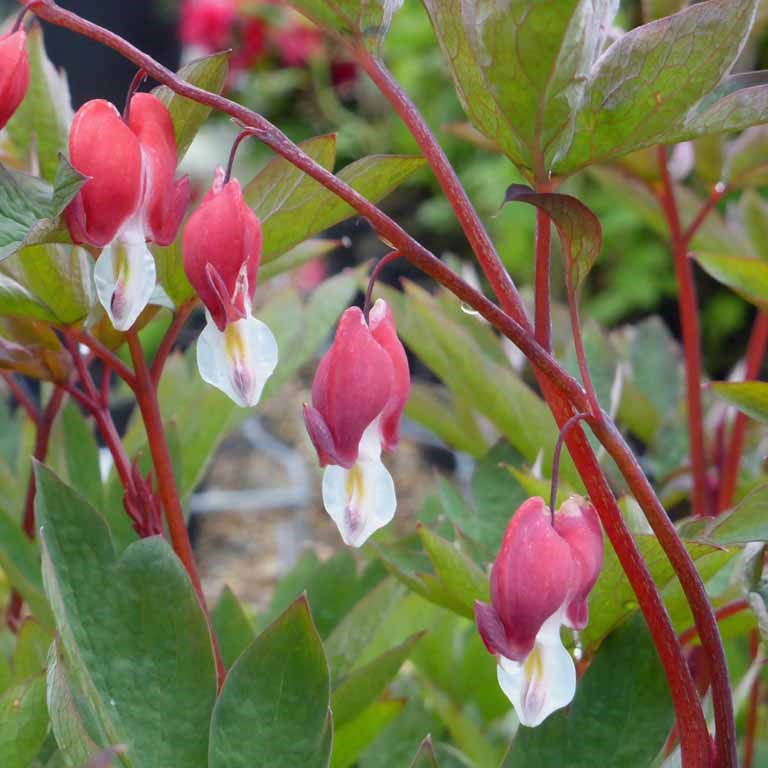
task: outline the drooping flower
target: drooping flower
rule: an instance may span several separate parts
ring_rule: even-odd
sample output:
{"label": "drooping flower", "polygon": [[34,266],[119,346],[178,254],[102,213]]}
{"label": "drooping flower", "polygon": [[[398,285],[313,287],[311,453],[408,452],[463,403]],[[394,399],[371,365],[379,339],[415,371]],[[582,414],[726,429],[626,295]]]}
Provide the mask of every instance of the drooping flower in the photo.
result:
{"label": "drooping flower", "polygon": [[392,451],[398,443],[400,418],[410,390],[410,375],[405,351],[397,335],[390,309],[380,298],[371,309],[368,323],[360,309],[353,307],[346,310],[341,318],[333,344],[319,364],[312,387],[312,405],[304,405],[305,424],[324,470],[322,493],[325,507],[337,526],[345,543],[359,547],[377,530],[391,521],[397,508],[393,480],[381,461],[381,449]]}
{"label": "drooping flower", "polygon": [[172,122],[168,110],[161,101],[149,93],[137,93],[131,99],[127,124],[114,105],[104,100],[90,100],[77,111],[73,122],[69,139],[70,163],[88,179],[64,213],[73,242],[103,249],[97,260],[94,275],[97,295],[116,330],[129,330],[148,302],[156,286],[156,271],[153,257],[146,245],[148,240],[166,246],[174,241],[189,200],[189,183],[186,177],[178,181],[174,179],[177,154]]}
{"label": "drooping flower", "polygon": [[30,75],[28,54],[26,48],[26,34],[22,28],[15,32],[2,38],[0,42],[0,130],[4,127],[15,112],[25,97],[29,84]]}
{"label": "drooping flower", "polygon": [[179,35],[182,43],[188,46],[194,46],[201,49],[205,53],[210,53],[227,48],[230,42],[233,27],[237,14],[237,3],[233,0],[184,0],[180,10],[180,20]]}
{"label": "drooping flower", "polygon": [[583,498],[573,496],[555,512],[553,524],[550,510],[541,498],[532,498],[523,503],[509,523],[499,553],[491,570],[491,604],[475,602],[475,614],[478,630],[488,650],[498,657],[497,678],[502,689],[512,703],[522,725],[537,726],[553,712],[569,704],[575,694],[576,678],[574,662],[562,643],[560,633],[562,625],[577,630],[584,629],[588,620],[587,597],[599,575],[603,556],[602,530],[593,506]]}
{"label": "drooping flower", "polygon": [[190,217],[185,228],[182,243],[184,269],[191,284],[206,307],[206,326],[198,340],[197,352],[198,368],[203,379],[224,392],[241,407],[257,405],[265,383],[276,367],[279,353],[274,336],[266,325],[252,316],[252,305],[261,253],[262,239],[260,222],[244,200],[238,180],[224,181],[225,173],[220,167],[216,172],[213,184],[200,206]]}

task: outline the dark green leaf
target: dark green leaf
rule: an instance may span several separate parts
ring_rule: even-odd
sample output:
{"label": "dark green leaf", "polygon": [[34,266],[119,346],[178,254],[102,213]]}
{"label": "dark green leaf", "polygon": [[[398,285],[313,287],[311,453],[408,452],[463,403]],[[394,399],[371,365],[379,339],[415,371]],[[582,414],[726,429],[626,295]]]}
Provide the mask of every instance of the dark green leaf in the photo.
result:
{"label": "dark green leaf", "polygon": [[569,768],[592,768],[596,766],[611,766],[615,768],[635,768],[649,765],[660,750],[673,722],[673,710],[665,676],[644,621],[639,616],[610,635],[603,644],[596,658],[578,684],[575,698],[568,712],[558,711],[537,728],[520,728],[502,768],[530,768],[560,768],[566,754]]}
{"label": "dark green leaf", "polygon": [[[181,161],[200,127],[207,119],[211,112],[211,108],[176,94],[164,86],[160,86],[153,92],[168,108],[172,119],[177,148],[177,161]],[[222,52],[191,62],[180,69],[177,74],[182,80],[210,92],[220,94],[223,88],[228,74],[228,52]]]}
{"label": "dark green leaf", "polygon": [[736,507],[727,514],[719,516],[712,527],[702,534],[702,538],[723,546],[744,545],[753,541],[768,541],[768,516],[765,511],[768,506],[768,485],[761,485],[742,499]]}
{"label": "dark green leaf", "polygon": [[293,768],[300,765],[309,768],[326,768],[330,757],[329,728],[329,673],[321,642],[312,620],[306,598],[301,597],[252,642],[230,671],[215,707],[211,724],[210,768]]}
{"label": "dark green leaf", "polygon": [[751,417],[763,422],[768,422],[768,383],[754,382],[715,382],[711,386],[716,395],[730,403]]}
{"label": "dark green leaf", "polygon": [[72,114],[69,90],[66,75],[54,66],[46,54],[41,25],[32,25],[27,32],[27,47],[30,69],[30,79],[26,97],[7,124],[7,129],[15,146],[19,151],[19,158],[27,162],[32,151],[36,153],[40,168],[40,177],[52,183],[59,172],[59,154],[66,151],[67,141]]}
{"label": "dark green leaf", "polygon": [[333,743],[333,753],[330,768],[350,768],[356,761],[361,752],[401,713],[405,705],[405,701],[401,699],[383,699],[373,703],[357,717],[346,725],[335,729]]}
{"label": "dark green leaf", "polygon": [[619,38],[599,59],[586,91],[584,105],[577,119],[574,140],[569,152],[556,166],[557,173],[570,172],[589,163],[625,154],[635,149],[671,140],[669,135],[686,114],[721,81],[734,63],[749,32],[755,12],[756,0],[712,0],[693,6],[679,13],[634,29]]}
{"label": "dark green leaf", "polygon": [[212,621],[225,667],[229,669],[240,655],[250,644],[254,638],[254,630],[244,608],[230,588],[226,585],[222,590],[218,600],[211,614]]}
{"label": "dark green leaf", "polygon": [[72,168],[63,156],[59,156],[53,186],[38,178],[0,166],[0,262],[28,245],[50,242],[69,242],[69,236],[61,227],[59,216],[86,180]]}
{"label": "dark green leaf", "polygon": [[372,661],[356,669],[345,677],[334,687],[331,702],[335,727],[341,727],[357,718],[379,695],[387,684],[396,676],[400,668],[423,635],[418,633]]}
{"label": "dark green leaf", "polygon": [[[216,678],[208,626],[185,570],[165,541],[157,536],[134,543],[117,560],[105,521],[80,497],[43,465],[35,466],[37,484],[36,507],[44,548],[44,572],[45,584],[73,678],[97,716],[101,744],[129,744],[127,764],[136,768],[205,764],[208,746],[208,728],[216,692]],[[153,724],[162,723],[163,728],[149,727],[148,716]]]}
{"label": "dark green leaf", "polygon": [[0,697],[0,764],[5,768],[30,768],[45,738],[48,728],[48,721],[45,694],[46,688],[44,676],[16,685],[6,690]]}

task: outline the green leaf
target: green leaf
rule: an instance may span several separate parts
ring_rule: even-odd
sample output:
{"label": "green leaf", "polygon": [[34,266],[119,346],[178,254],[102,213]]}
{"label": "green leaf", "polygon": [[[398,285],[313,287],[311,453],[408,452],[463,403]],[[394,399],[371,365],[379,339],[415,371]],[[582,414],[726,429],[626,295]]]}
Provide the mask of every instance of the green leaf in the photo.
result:
{"label": "green leaf", "polygon": [[211,616],[214,630],[219,643],[223,663],[228,670],[240,655],[250,644],[254,638],[254,630],[244,608],[230,588],[225,585],[221,592],[218,600],[212,611]]}
{"label": "green leaf", "polygon": [[382,624],[386,622],[389,614],[402,598],[404,593],[402,586],[392,579],[385,579],[360,599],[336,626],[334,630],[327,638],[325,645],[334,684],[352,670]]}
{"label": "green leaf", "polygon": [[724,546],[743,545],[753,541],[768,541],[768,517],[765,513],[768,502],[768,485],[761,485],[747,495],[729,512],[716,518],[714,525],[701,534],[702,539]]}
{"label": "green leaf", "polygon": [[85,318],[95,300],[91,276],[93,261],[83,248],[60,245],[39,245],[25,248],[0,264],[0,314],[9,316],[69,324],[74,323]]}
{"label": "green leaf", "polygon": [[9,688],[0,697],[0,764],[5,768],[29,768],[43,743],[48,729],[48,720],[45,695],[45,677],[39,677],[30,681]]}
{"label": "green leaf", "polygon": [[69,484],[78,490],[95,509],[102,509],[104,501],[99,458],[99,449],[91,425],[75,405],[68,402],[61,415],[61,427],[63,448]]}
{"label": "green leaf", "polygon": [[351,37],[361,42],[370,50],[377,52],[382,44],[390,25],[394,14],[402,4],[401,0],[331,0],[289,0],[291,4],[319,26],[337,34]]}
{"label": "green leaf", "polygon": [[599,255],[602,243],[602,229],[599,221],[588,207],[572,196],[554,193],[537,193],[525,185],[513,184],[507,188],[504,199],[504,203],[520,201],[531,204],[548,214],[556,226],[573,286],[578,291]]}
{"label": "green leaf", "polygon": [[756,126],[746,131],[728,146],[722,176],[722,180],[732,189],[760,187],[768,184],[768,167],[766,159],[768,152],[768,129],[764,126]]}
{"label": "green leaf", "polygon": [[642,0],[643,16],[646,22],[662,18],[678,12],[688,5],[689,0]]}
{"label": "green leaf", "polygon": [[417,528],[420,539],[437,575],[458,606],[462,607],[462,614],[471,619],[474,617],[474,600],[489,600],[489,584],[487,575],[466,555],[458,549],[456,545],[437,535],[424,526],[420,524]]}
{"label": "green leaf", "polygon": [[515,768],[534,765],[538,768],[558,768],[563,765],[563,756],[567,755],[569,768],[591,768],[598,765],[619,768],[632,768],[649,765],[660,750],[672,724],[674,715],[665,676],[644,621],[639,616],[614,632],[608,637],[577,687],[575,698],[568,712],[560,711],[551,716],[538,728],[520,728],[501,768]]}
{"label": "green leaf", "polygon": [[716,395],[730,403],[749,416],[761,422],[768,422],[768,383],[754,382],[715,382],[710,386]]}
{"label": "green leaf", "polygon": [[162,246],[152,245],[151,250],[155,260],[157,276],[157,281],[173,304],[176,309],[195,296],[195,292],[188,280],[184,271],[181,238],[177,238],[170,246]]}
{"label": "green leaf", "polygon": [[434,752],[431,737],[427,736],[421,744],[417,753],[411,765],[411,768],[440,768]]}
{"label": "green leaf", "polygon": [[69,236],[58,218],[85,182],[85,178],[75,171],[63,156],[59,156],[53,186],[38,178],[0,166],[0,262],[27,246],[48,242],[69,242]]}
{"label": "green leaf", "polygon": [[356,669],[345,677],[334,687],[331,702],[335,727],[341,727],[357,718],[379,695],[385,687],[396,675],[416,644],[422,639],[424,633],[417,633],[396,647],[391,649],[372,661]]}
{"label": "green leaf", "polygon": [[705,252],[698,252],[695,257],[697,261],[709,275],[732,289],[748,301],[764,309],[768,309],[768,263],[761,260],[734,256],[728,256]]}
{"label": "green leaf", "polygon": [[53,628],[53,618],[44,594],[40,568],[40,558],[37,546],[26,537],[17,521],[12,518],[0,507],[0,566],[6,575],[10,583],[21,595],[30,607],[36,618],[46,627]]}
{"label": "green leaf", "polygon": [[256,638],[231,669],[215,707],[211,724],[209,768],[283,768],[327,766],[330,757],[329,728],[329,673],[320,638],[312,621],[306,598],[301,597]]}
{"label": "green leaf", "polygon": [[58,643],[51,647],[47,677],[47,704],[53,732],[65,764],[70,768],[79,768],[101,749],[93,739],[90,731],[96,731],[92,713],[89,722],[83,717],[82,710],[84,703],[76,699],[69,675],[64,665]]}
{"label": "green leaf", "polygon": [[7,124],[7,129],[22,161],[26,164],[32,151],[36,152],[41,177],[52,183],[58,174],[60,153],[66,152],[69,127],[73,116],[67,79],[62,70],[55,68],[46,53],[41,25],[32,25],[27,32],[27,50],[29,58],[30,78],[27,94],[21,104]]}
{"label": "green leaf", "polygon": [[341,728],[336,728],[334,734],[332,758],[330,768],[350,768],[356,761],[362,751],[402,712],[406,702],[401,699],[385,699],[374,702],[359,715]]}
{"label": "green leaf", "polygon": [[539,178],[546,178],[553,162],[571,143],[578,106],[582,103],[592,67],[601,50],[606,31],[611,25],[617,6],[610,0],[557,0],[532,4],[527,0],[513,0],[507,3],[475,0],[462,4],[464,26],[483,76],[484,85],[524,148],[524,164]]}
{"label": "green leaf", "polygon": [[39,677],[45,673],[47,666],[48,651],[54,638],[52,632],[33,619],[27,617],[22,624],[17,636],[17,640],[13,660],[13,669],[15,681],[20,683],[31,678]]}
{"label": "green leaf", "polygon": [[[284,169],[285,160],[280,166],[268,165],[246,188],[246,199],[254,208],[262,223],[264,241],[263,260],[266,264],[305,240],[356,214],[354,209],[320,184],[291,166],[290,171]],[[374,204],[378,202],[425,164],[421,157],[390,155],[373,155],[356,161],[339,171],[338,177]]]}
{"label": "green leaf", "polygon": [[[101,745],[129,744],[126,765],[138,768],[205,764],[208,746],[208,728],[216,692],[216,677],[209,632],[204,615],[182,565],[162,538],[154,537],[134,543],[117,560],[105,521],[79,496],[42,465],[35,466],[37,486],[36,507],[44,550],[44,580],[74,682],[84,693],[97,718]],[[162,729],[148,725],[162,722]]]}
{"label": "green leaf", "polygon": [[577,119],[574,140],[569,152],[555,167],[557,173],[571,172],[587,164],[625,154],[636,149],[671,140],[669,135],[686,114],[722,80],[735,61],[750,30],[756,7],[756,0],[712,0],[693,6],[675,15],[635,28],[618,39],[598,60],[585,94],[584,105]]}
{"label": "green leaf", "polygon": [[[153,92],[168,108],[174,128],[177,150],[177,162],[181,161],[202,124],[206,121],[212,111],[209,107],[176,94],[165,86],[159,86]],[[221,93],[227,78],[229,53],[222,52],[191,62],[180,69],[177,74],[183,80],[204,90],[217,94]]]}

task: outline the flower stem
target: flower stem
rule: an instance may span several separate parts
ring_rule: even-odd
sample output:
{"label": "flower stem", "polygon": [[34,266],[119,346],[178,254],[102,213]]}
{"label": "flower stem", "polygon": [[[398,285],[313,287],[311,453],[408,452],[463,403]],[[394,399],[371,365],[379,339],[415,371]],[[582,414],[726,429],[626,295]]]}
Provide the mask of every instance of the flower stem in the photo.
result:
{"label": "flower stem", "polygon": [[174,316],[171,324],[167,330],[157,350],[151,366],[151,375],[152,381],[155,387],[158,385],[166,362],[180,333],[194,308],[196,304],[196,299],[188,301],[178,308]]}
{"label": "flower stem", "polygon": [[140,68],[133,77],[128,89],[124,106],[123,115],[123,123],[129,124],[131,104],[132,99],[138,89],[147,77],[146,71],[142,68]]}
{"label": "flower stem", "polygon": [[658,159],[662,182],[659,200],[668,225],[679,292],[678,303],[684,349],[690,450],[693,481],[692,508],[695,515],[699,517],[712,515],[707,479],[707,462],[705,450],[701,389],[702,383],[702,365],[700,343],[700,327],[698,306],[692,266],[687,250],[691,234],[683,233],[673,187],[668,167],[666,149],[662,145],[658,149]]}
{"label": "flower stem", "polygon": [[[755,742],[758,720],[758,712],[760,700],[761,677],[759,671],[751,686],[748,703],[747,720],[744,739],[744,751],[743,768],[753,768],[754,762],[755,746]],[[753,630],[750,636],[751,656],[754,661],[759,651],[759,635],[757,630]]]}
{"label": "flower stem", "polygon": [[552,465],[550,500],[550,511],[552,524],[554,525],[554,511],[556,506],[557,498],[559,475],[560,458],[563,445],[566,438],[570,430],[581,420],[589,417],[588,413],[584,412],[575,414],[568,419],[560,431],[556,444],[553,456]]}
{"label": "flower stem", "polygon": [[110,349],[86,332],[76,327],[66,327],[62,329],[66,336],[85,346],[106,365],[110,367],[131,389],[135,389],[136,385],[135,376],[120,358]]}
{"label": "flower stem", "polygon": [[[722,606],[714,612],[715,618],[719,622],[728,618],[740,612],[749,608],[749,602],[745,599],[737,599]],[[690,627],[680,634],[680,641],[682,645],[686,645],[699,635],[696,625]]]}
{"label": "flower stem", "polygon": [[[719,515],[731,506],[733,502],[745,441],[747,422],[747,416],[739,410],[734,419],[721,475],[717,510]],[[768,314],[762,311],[758,311],[754,322],[747,349],[744,381],[750,381],[758,378],[768,343]]]}
{"label": "flower stem", "polygon": [[25,412],[34,425],[39,428],[40,420],[40,414],[37,407],[23,387],[16,379],[12,372],[3,370],[0,375],[5,382],[7,387],[19,405]]}
{"label": "flower stem", "polygon": [[364,301],[363,313],[367,323],[372,302],[372,295],[375,284],[381,273],[386,266],[401,257],[400,251],[393,251],[380,258],[374,267],[370,275]]}
{"label": "flower stem", "polygon": [[551,335],[552,330],[551,313],[551,225],[550,218],[544,210],[537,208],[536,213],[535,277],[535,335],[537,340],[546,350],[551,351],[552,344]]}
{"label": "flower stem", "polygon": [[173,548],[186,570],[207,620],[214,650],[219,688],[223,685],[225,671],[194,559],[174,476],[172,463],[166,440],[155,387],[136,331],[132,329],[126,336],[136,376],[136,397],[143,419],[158,485],[158,490],[164,509]]}

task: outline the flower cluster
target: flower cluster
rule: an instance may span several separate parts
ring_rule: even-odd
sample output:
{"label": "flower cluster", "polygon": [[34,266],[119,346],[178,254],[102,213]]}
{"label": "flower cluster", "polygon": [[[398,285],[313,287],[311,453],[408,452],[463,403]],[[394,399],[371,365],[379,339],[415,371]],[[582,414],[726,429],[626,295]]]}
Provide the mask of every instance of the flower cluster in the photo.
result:
{"label": "flower cluster", "polygon": [[475,602],[475,613],[478,630],[488,650],[497,656],[497,675],[500,686],[512,703],[522,725],[537,726],[554,711],[569,704],[575,694],[576,678],[574,662],[562,643],[560,633],[561,625],[576,630],[584,629],[588,620],[587,598],[599,575],[603,557],[603,540],[601,527],[593,506],[583,498],[572,496],[553,515],[542,498],[532,498],[523,503],[512,518],[506,530],[499,553],[493,565],[490,578],[491,604]]}
{"label": "flower cluster", "polygon": [[87,102],[76,112],[69,138],[70,163],[88,180],[64,212],[73,242],[101,249],[94,272],[96,293],[116,330],[128,330],[142,312],[156,288],[156,271],[153,257],[147,246],[147,241],[168,245],[174,241],[189,201],[189,183],[187,178],[175,181],[177,154],[172,122],[166,106],[152,94],[138,93],[131,100],[126,120],[110,102],[99,99]]}
{"label": "flower cluster", "polygon": [[345,543],[359,547],[377,530],[391,521],[397,508],[393,480],[381,461],[382,448],[390,452],[398,443],[400,418],[410,391],[410,376],[406,354],[398,338],[390,309],[380,298],[372,308],[367,321],[360,309],[353,307],[346,310],[341,318],[333,344],[319,364],[312,387],[312,404],[304,407],[305,424],[324,470],[322,493],[325,507],[337,526]]}

